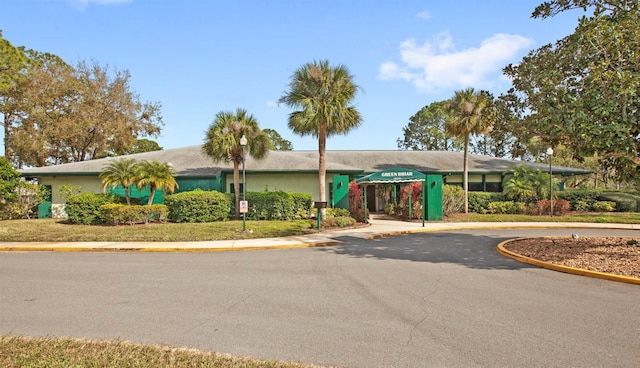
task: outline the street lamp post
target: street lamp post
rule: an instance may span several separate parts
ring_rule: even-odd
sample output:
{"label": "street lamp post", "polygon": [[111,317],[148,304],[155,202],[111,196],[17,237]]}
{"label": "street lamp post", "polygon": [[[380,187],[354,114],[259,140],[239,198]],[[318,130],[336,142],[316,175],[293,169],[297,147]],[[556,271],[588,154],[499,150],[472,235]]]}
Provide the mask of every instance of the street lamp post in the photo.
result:
{"label": "street lamp post", "polygon": [[[240,144],[242,147],[242,183],[243,205],[246,206],[246,191],[245,156],[245,148],[247,144],[247,139],[245,135],[243,135],[240,140]],[[245,232],[246,230],[246,208],[243,211],[243,227],[242,231]],[[240,207],[243,208],[243,206]]]}
{"label": "street lamp post", "polygon": [[554,152],[552,148],[550,146],[546,151],[549,161],[549,188],[550,194],[549,192],[550,206],[550,217],[554,216],[553,215],[553,194],[552,173],[552,157]]}

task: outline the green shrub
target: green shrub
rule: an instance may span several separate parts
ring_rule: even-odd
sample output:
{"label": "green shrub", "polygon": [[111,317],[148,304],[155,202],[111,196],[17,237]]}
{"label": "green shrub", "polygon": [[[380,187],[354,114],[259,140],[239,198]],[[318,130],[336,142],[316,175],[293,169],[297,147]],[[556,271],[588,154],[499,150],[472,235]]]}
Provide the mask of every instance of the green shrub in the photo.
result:
{"label": "green shrub", "polygon": [[274,192],[248,192],[247,195],[248,207],[247,219],[254,220],[290,220],[294,218],[294,202],[291,193],[280,191]]}
{"label": "green shrub", "polygon": [[588,202],[584,200],[577,200],[573,206],[572,206],[575,211],[582,211],[587,212],[592,210],[593,206],[593,204],[591,204]]}
{"label": "green shrub", "polygon": [[174,222],[183,222],[196,223],[222,221],[227,219],[231,209],[231,201],[229,196],[223,193],[215,191],[205,191],[198,189],[197,190],[170,195],[165,198],[165,204],[168,210],[168,220]]}
{"label": "green shrub", "polygon": [[601,195],[602,191],[598,190],[567,190],[565,191],[556,191],[554,192],[557,196],[558,199],[562,199],[566,200],[570,202],[571,209],[575,211],[590,211],[600,195]]}
{"label": "green shrub", "polygon": [[386,203],[384,206],[383,210],[386,215],[394,215],[395,213],[395,205],[392,203]]}
{"label": "green shrub", "polygon": [[292,192],[290,193],[293,203],[293,219],[307,219],[311,217],[312,213],[313,202],[313,198],[311,194],[307,193],[297,192]]}
{"label": "green shrub", "polygon": [[[321,220],[321,226],[324,227],[343,227],[352,226],[356,224],[357,222],[356,220],[349,216],[338,216],[336,217],[329,218]],[[317,224],[313,224],[314,227]]]}
{"label": "green shrub", "polygon": [[599,212],[611,212],[615,211],[616,207],[616,202],[610,201],[596,201],[593,206],[593,210]]}
{"label": "green shrub", "polygon": [[327,208],[326,210],[326,214],[325,218],[327,219],[339,217],[350,217],[350,213],[348,209],[338,208]]}
{"label": "green shrub", "polygon": [[613,192],[603,192],[598,198],[598,200],[603,201],[611,201],[616,203],[616,211],[621,212],[640,212],[638,206],[640,202],[640,196],[629,193],[621,192],[615,191],[617,192],[611,191]]}
{"label": "green shrub", "polygon": [[483,214],[489,212],[489,204],[492,202],[501,202],[505,201],[505,197],[502,193],[482,192],[469,192],[468,195],[469,211],[471,212]]}
{"label": "green shrub", "polygon": [[110,203],[100,206],[101,218],[103,222],[111,225],[128,224],[132,225],[138,223],[148,224],[152,221],[157,221],[161,222],[166,220],[168,211],[166,205],[157,204],[155,205],[137,205],[115,204]]}
{"label": "green shrub", "polygon": [[119,203],[120,200],[118,196],[113,194],[107,193],[85,192],[69,196],[66,201],[66,205],[65,209],[68,216],[68,222],[76,224],[98,224],[102,222],[100,207],[104,204],[113,203]]}
{"label": "green shrub", "polygon": [[526,211],[526,207],[525,203],[520,202],[506,201],[500,201],[498,202],[492,202],[488,204],[488,213],[495,214],[524,214]]}
{"label": "green shrub", "polygon": [[443,200],[442,207],[443,215],[449,215],[455,213],[461,213],[464,209],[464,191],[462,187],[454,185],[444,185],[442,191]]}

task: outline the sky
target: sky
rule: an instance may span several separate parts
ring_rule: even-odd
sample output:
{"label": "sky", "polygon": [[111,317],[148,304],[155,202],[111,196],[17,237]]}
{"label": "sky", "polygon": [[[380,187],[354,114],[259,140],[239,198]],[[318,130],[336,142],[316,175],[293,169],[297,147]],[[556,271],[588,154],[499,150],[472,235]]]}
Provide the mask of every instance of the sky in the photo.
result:
{"label": "sky", "polygon": [[244,108],[255,117],[262,129],[274,129],[297,150],[317,150],[317,138],[295,136],[287,126],[287,119],[292,110],[276,101],[285,93],[292,74],[305,63],[327,59],[331,65],[346,65],[360,89],[353,102],[363,117],[361,126],[345,135],[331,136],[326,143],[329,150],[395,150],[410,117],[426,105],[452,97],[455,91],[470,87],[489,90],[496,96],[508,90],[510,83],[501,70],[510,63],[517,64],[529,51],[572,34],[582,12],[573,10],[545,20],[530,18],[531,13],[543,0],[286,0],[0,0],[0,27],[4,37],[14,45],[55,54],[72,65],[80,61],[95,61],[111,70],[129,70],[131,86],[142,102],[161,102],[164,127],[160,136],[153,139],[166,149],[202,144],[207,130],[218,112]]}

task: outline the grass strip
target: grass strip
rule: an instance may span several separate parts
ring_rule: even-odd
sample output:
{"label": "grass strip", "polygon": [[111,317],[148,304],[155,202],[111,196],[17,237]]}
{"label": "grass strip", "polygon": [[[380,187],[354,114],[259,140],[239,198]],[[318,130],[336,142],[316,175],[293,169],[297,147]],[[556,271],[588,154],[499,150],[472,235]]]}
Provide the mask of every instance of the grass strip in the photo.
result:
{"label": "grass strip", "polygon": [[111,341],[91,341],[66,338],[35,338],[16,336],[0,336],[0,366],[4,368],[31,367],[63,368],[78,367],[95,367],[176,368],[214,367],[219,368],[310,368],[319,366],[307,365],[290,362],[270,361],[236,357],[230,355],[207,352],[192,349],[176,348],[164,346],[135,344],[121,340]]}

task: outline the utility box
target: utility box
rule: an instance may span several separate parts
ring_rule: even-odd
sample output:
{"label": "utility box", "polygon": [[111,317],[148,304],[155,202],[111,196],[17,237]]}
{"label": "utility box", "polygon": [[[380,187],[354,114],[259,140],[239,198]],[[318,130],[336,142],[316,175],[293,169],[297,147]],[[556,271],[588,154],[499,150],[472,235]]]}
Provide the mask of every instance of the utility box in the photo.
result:
{"label": "utility box", "polygon": [[427,210],[426,217],[427,221],[439,221],[443,219],[443,196],[442,192],[443,184],[441,175],[426,175],[426,194],[422,193],[426,196],[426,206]]}

